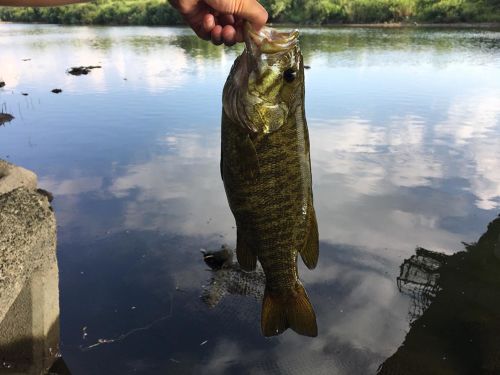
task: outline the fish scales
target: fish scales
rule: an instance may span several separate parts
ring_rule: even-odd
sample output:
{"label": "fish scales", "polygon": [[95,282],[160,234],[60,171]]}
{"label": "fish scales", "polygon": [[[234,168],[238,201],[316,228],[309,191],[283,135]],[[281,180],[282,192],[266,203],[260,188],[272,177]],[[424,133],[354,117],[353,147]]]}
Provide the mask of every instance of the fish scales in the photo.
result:
{"label": "fish scales", "polygon": [[[309,148],[309,138],[304,107],[304,70],[302,58],[296,42],[297,33],[278,33],[268,27],[259,35],[251,30],[247,31],[246,50],[235,62],[224,89],[221,134],[221,172],[230,207],[235,217],[237,228],[237,257],[243,269],[252,270],[258,258],[266,276],[266,290],[263,303],[262,318],[262,330],[266,336],[278,334],[290,327],[301,334],[312,336],[317,334],[315,315],[306,293],[299,280],[297,268],[297,256],[300,251],[308,268],[314,268],[318,257],[317,228],[313,205],[312,183]],[[289,44],[283,49],[266,55],[265,47],[272,48],[274,39],[279,41],[288,40]]]}

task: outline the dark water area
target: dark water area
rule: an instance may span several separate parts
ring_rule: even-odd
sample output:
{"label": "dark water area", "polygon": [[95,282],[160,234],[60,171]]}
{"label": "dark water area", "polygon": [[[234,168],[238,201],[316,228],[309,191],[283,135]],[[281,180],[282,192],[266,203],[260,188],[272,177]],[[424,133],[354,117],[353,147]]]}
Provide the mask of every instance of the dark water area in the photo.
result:
{"label": "dark water area", "polygon": [[[496,224],[487,229],[500,212],[500,29],[381,29],[365,28],[301,29],[301,44],[306,66],[306,111],[310,132],[314,198],[320,232],[320,257],[317,269],[308,271],[300,262],[299,273],[317,313],[319,335],[315,338],[302,337],[291,331],[270,339],[260,336],[260,301],[254,296],[228,293],[212,308],[201,297],[214,275],[203,261],[200,249],[218,249],[224,244],[235,246],[235,223],[228,206],[219,172],[221,93],[227,74],[241,48],[213,47],[183,28],[88,27],[0,24],[0,81],[7,83],[0,91],[0,106],[15,119],[0,126],[0,157],[38,173],[40,187],[53,193],[58,230],[61,354],[73,374],[375,374],[381,363],[386,374],[418,374],[419,364],[429,366],[425,373],[463,374],[500,373],[499,351],[500,310],[494,301],[500,266],[499,232]],[[488,240],[467,253],[480,255],[458,262],[465,243],[475,243],[485,233]],[[443,266],[444,258],[474,271],[466,277]],[[73,66],[102,66],[81,77],[65,74]],[[450,338],[448,333],[460,326],[471,336]],[[411,333],[414,326],[433,326],[428,335]],[[479,296],[455,303],[455,291]],[[410,261],[419,247],[432,251]],[[440,330],[449,314],[452,328]],[[398,282],[400,268],[411,272]],[[466,351],[460,342],[471,340]],[[436,284],[436,273],[445,281]],[[457,317],[456,309],[468,312]]]}

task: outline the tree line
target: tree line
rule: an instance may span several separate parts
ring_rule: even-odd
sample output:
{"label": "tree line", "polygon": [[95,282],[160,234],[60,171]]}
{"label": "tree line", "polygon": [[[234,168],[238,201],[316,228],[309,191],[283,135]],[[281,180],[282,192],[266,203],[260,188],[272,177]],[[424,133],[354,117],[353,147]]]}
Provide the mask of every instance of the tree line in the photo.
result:
{"label": "tree line", "polygon": [[[269,22],[280,23],[318,24],[352,23],[420,22],[446,23],[463,22],[500,22],[500,0],[261,0],[269,13]],[[107,25],[178,25],[183,23],[178,13],[164,0],[96,0],[90,3],[48,8],[18,8],[6,7],[0,8],[0,20],[4,21],[86,25],[90,24]]]}

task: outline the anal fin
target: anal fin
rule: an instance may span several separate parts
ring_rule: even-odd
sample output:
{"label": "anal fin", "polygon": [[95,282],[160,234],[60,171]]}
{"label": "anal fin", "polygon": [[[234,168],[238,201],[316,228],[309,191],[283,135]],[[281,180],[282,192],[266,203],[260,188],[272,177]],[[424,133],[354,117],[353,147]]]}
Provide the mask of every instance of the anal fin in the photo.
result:
{"label": "anal fin", "polygon": [[257,261],[257,256],[253,252],[245,238],[244,232],[238,229],[237,232],[237,244],[236,249],[237,259],[240,266],[243,270],[247,271],[251,271],[255,270]]}
{"label": "anal fin", "polygon": [[306,266],[310,269],[314,269],[317,265],[319,254],[319,240],[318,227],[315,212],[312,203],[310,203],[308,209],[308,225],[306,239],[303,247],[300,251],[301,258]]}

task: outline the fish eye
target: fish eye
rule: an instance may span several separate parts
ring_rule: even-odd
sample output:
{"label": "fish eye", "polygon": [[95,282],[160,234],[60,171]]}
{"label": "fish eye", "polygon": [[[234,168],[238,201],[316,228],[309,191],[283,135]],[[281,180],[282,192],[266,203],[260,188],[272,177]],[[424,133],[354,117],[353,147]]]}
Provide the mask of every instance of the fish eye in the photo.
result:
{"label": "fish eye", "polygon": [[284,80],[289,83],[293,82],[295,80],[297,73],[294,69],[290,68],[288,68],[288,69],[284,71],[283,76]]}

